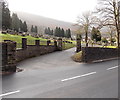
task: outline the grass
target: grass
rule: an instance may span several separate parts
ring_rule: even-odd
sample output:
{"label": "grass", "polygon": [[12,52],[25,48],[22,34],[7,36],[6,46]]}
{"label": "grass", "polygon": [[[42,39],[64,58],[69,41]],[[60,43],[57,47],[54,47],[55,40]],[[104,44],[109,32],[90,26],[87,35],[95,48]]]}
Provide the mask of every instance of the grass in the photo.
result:
{"label": "grass", "polygon": [[101,46],[99,47],[108,48],[117,48],[117,46],[103,46],[105,47]]}
{"label": "grass", "polygon": [[22,36],[16,35],[4,34],[0,34],[0,37],[3,39],[1,40],[0,41],[1,42],[5,40],[10,40],[18,42],[16,43],[21,43],[22,41],[21,42],[22,38],[27,38],[27,40],[36,40],[47,41],[47,39],[37,38],[35,38],[31,36]]}
{"label": "grass", "polygon": [[117,46],[105,46],[105,48],[117,48]]}
{"label": "grass", "polygon": [[77,53],[71,57],[74,61],[79,62],[81,62],[82,58],[82,51],[81,51]]}
{"label": "grass", "polygon": [[68,40],[67,41],[74,43],[72,44],[76,44],[76,41]]}
{"label": "grass", "polygon": [[[0,42],[4,41],[5,40],[11,40],[16,42],[17,44],[17,48],[21,48],[22,46],[22,38],[27,38],[27,45],[35,45],[35,40],[40,40],[40,45],[46,45],[47,43],[47,39],[39,38],[35,38],[31,36],[22,36],[18,35],[4,34],[0,34]],[[66,43],[64,44],[63,42],[63,50],[69,49],[75,46],[75,41],[68,40],[71,42],[72,42],[72,44],[68,43]],[[51,44],[53,45],[53,41],[51,41],[52,43]]]}
{"label": "grass", "polygon": [[4,34],[0,34],[0,38],[1,36],[0,42],[4,41],[5,40],[11,40],[16,42],[17,44],[17,48],[21,48],[22,44],[21,46],[22,40],[22,38],[27,38],[27,44],[30,45],[34,45],[35,44],[35,40],[40,40],[41,41],[41,45],[46,45],[46,43],[47,39],[39,38],[35,38],[31,36],[22,36],[18,35]]}
{"label": "grass", "polygon": [[69,49],[75,47],[75,44],[74,43],[70,44],[72,43],[63,43],[62,47],[63,45],[63,50]]}

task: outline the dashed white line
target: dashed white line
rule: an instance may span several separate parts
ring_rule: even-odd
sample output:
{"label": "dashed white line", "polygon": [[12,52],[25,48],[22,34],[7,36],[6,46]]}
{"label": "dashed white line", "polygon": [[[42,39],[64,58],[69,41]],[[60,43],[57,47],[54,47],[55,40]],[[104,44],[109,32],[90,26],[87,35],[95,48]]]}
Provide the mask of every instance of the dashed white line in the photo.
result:
{"label": "dashed white line", "polygon": [[82,75],[69,78],[61,80],[62,82],[74,79],[87,76],[92,75],[98,72],[92,72],[90,73],[84,74]]}
{"label": "dashed white line", "polygon": [[114,67],[109,68],[106,70],[111,70],[114,69],[119,67],[117,66],[116,66]]}
{"label": "dashed white line", "polygon": [[20,92],[20,90],[16,90],[18,91],[8,92],[10,93],[1,94],[0,97],[1,97],[13,94]]}

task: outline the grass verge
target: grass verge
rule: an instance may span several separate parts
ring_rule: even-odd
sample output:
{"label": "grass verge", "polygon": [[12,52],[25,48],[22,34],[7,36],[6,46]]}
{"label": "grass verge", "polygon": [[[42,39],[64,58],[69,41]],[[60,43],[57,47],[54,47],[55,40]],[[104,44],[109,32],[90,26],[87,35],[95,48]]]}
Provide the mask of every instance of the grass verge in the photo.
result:
{"label": "grass verge", "polygon": [[46,43],[47,39],[37,38],[35,38],[31,36],[22,36],[18,35],[4,34],[0,34],[0,39],[1,37],[0,42],[1,42],[5,40],[11,40],[16,42],[17,44],[17,48],[21,48],[22,46],[22,38],[27,38],[27,44],[30,45],[34,45],[35,44],[35,40],[40,40],[41,41],[41,45],[46,45]]}
{"label": "grass verge", "polygon": [[75,62],[81,62],[82,60],[82,51],[81,51],[77,53],[71,57]]}
{"label": "grass verge", "polygon": [[75,47],[75,44],[71,43],[73,44],[69,43],[63,43],[63,50],[65,50]]}
{"label": "grass verge", "polygon": [[[4,34],[0,34],[0,42],[4,41],[5,40],[11,40],[16,42],[17,44],[17,48],[21,48],[22,46],[22,38],[27,38],[27,44],[30,45],[35,45],[35,40],[40,40],[40,45],[46,45],[47,43],[47,41],[46,43],[47,39],[39,38],[35,38],[31,36],[22,36],[18,35]],[[70,41],[74,43],[70,44],[71,43],[66,43],[64,44],[63,42],[63,50],[69,49],[73,47],[75,47],[75,43],[76,42]],[[52,40],[52,42],[53,42],[53,41]]]}

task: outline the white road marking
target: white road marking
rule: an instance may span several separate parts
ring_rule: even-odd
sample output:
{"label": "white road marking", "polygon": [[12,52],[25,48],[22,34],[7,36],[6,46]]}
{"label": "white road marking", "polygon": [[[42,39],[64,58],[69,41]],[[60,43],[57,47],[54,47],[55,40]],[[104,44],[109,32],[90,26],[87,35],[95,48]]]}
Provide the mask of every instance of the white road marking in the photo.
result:
{"label": "white road marking", "polygon": [[69,78],[61,80],[62,82],[74,79],[87,76],[97,73],[98,72],[93,72],[89,73],[82,75]]}
{"label": "white road marking", "polygon": [[114,67],[109,68],[106,70],[111,70],[114,69],[119,67],[117,66],[116,66]]}
{"label": "white road marking", "polygon": [[18,91],[8,92],[10,93],[1,94],[0,97],[1,97],[13,94],[20,92],[20,90],[16,90]]}

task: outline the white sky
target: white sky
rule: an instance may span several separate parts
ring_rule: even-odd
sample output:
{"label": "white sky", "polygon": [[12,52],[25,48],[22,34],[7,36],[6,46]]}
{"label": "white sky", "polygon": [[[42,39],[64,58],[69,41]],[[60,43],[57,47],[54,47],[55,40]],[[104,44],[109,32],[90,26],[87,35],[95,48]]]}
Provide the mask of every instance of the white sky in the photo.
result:
{"label": "white sky", "polygon": [[17,11],[26,12],[39,15],[51,18],[60,20],[70,22],[76,22],[77,16],[81,14],[81,13],[85,11],[92,10],[94,9],[97,3],[97,0],[8,0],[10,10],[13,11]]}

